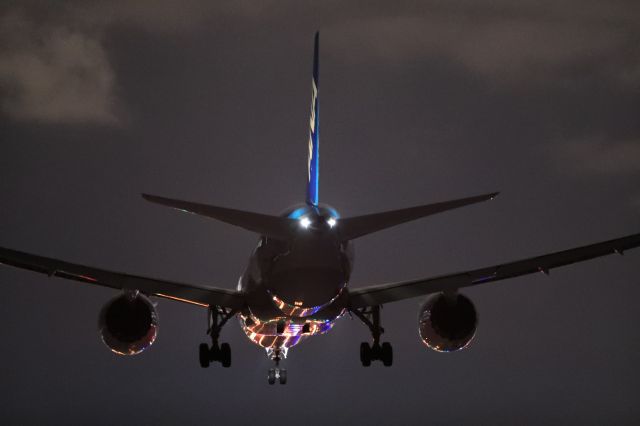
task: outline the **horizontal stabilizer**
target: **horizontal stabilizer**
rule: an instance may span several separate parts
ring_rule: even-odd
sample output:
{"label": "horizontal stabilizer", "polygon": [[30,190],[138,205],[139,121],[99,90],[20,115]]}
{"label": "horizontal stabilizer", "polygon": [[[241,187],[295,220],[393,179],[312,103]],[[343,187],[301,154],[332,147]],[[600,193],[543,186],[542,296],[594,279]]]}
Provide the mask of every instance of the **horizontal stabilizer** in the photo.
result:
{"label": "horizontal stabilizer", "polygon": [[148,201],[177,209],[186,212],[208,217],[263,235],[279,239],[288,239],[291,234],[291,228],[296,222],[290,218],[262,214],[196,203],[172,199],[146,194],[142,194],[143,198]]}
{"label": "horizontal stabilizer", "polygon": [[385,229],[407,222],[438,213],[476,203],[493,199],[499,194],[498,192],[472,197],[403,209],[342,219],[339,226],[341,239],[346,240],[350,240]]}

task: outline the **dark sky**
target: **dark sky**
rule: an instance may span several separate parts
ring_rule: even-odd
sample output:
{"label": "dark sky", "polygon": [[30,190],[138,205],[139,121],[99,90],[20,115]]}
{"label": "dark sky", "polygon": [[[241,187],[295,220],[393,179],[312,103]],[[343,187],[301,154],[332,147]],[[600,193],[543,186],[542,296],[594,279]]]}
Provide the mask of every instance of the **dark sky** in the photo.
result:
{"label": "dark sky", "polygon": [[[640,226],[640,4],[636,1],[455,0],[414,2],[133,0],[106,2],[3,1],[0,10],[0,246],[137,274],[233,289],[257,238],[243,230],[145,203],[138,195],[143,192],[274,214],[304,198],[313,32],[321,30],[321,199],[348,216],[501,190],[498,200],[411,223],[358,240],[353,287],[440,274],[507,261],[639,232]],[[160,300],[160,335],[155,345],[141,356],[125,358],[111,354],[96,333],[97,312],[115,292],[9,268],[0,269],[3,294],[0,300],[0,422],[4,424],[325,424],[639,424],[640,253],[631,252],[553,271],[550,277],[530,276],[467,290],[481,317],[476,339],[468,350],[451,354],[432,353],[420,343],[417,327],[419,299],[387,305],[383,311],[384,338],[395,345],[395,366],[362,368],[358,356],[359,342],[368,339],[366,327],[347,316],[327,335],[311,339],[290,351],[288,385],[268,387],[265,351],[249,343],[234,320],[222,333],[233,349],[233,368],[199,368],[196,347],[207,338],[204,310]]]}

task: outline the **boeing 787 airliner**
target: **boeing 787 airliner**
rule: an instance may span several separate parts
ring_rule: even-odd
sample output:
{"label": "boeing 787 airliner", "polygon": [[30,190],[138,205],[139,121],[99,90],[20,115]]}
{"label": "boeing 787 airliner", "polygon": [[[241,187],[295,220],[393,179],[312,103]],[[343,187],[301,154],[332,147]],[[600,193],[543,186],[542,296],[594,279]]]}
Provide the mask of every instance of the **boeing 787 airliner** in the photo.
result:
{"label": "boeing 787 airliner", "polygon": [[100,333],[103,341],[114,353],[125,355],[139,354],[155,342],[158,330],[157,309],[149,298],[158,297],[190,304],[208,311],[208,333],[212,344],[202,343],[199,348],[199,362],[204,369],[214,361],[228,368],[231,364],[230,344],[219,342],[220,332],[230,318],[237,317],[240,326],[250,341],[264,348],[276,365],[268,371],[268,383],[287,383],[286,370],[278,366],[290,349],[309,337],[329,332],[339,318],[348,313],[360,319],[370,329],[372,340],[360,344],[360,359],[363,366],[369,366],[375,359],[390,367],[393,362],[392,345],[381,341],[382,333],[380,307],[384,304],[410,298],[430,296],[421,307],[419,318],[419,334],[425,345],[434,350],[445,352],[461,350],[469,345],[476,331],[477,315],[473,302],[458,291],[463,288],[540,272],[548,274],[550,269],[640,247],[640,234],[633,235],[526,259],[440,276],[365,287],[352,290],[348,288],[353,265],[353,239],[430,215],[493,199],[498,193],[493,193],[380,213],[344,218],[333,208],[319,202],[319,85],[318,50],[319,36],[315,34],[308,146],[308,170],[305,202],[278,216],[255,213],[144,194],[145,200],[183,211],[216,219],[258,234],[258,243],[235,290],[208,287],[119,273],[7,249],[0,247],[0,263],[49,275],[112,288],[120,294],[105,305],[100,314]]}

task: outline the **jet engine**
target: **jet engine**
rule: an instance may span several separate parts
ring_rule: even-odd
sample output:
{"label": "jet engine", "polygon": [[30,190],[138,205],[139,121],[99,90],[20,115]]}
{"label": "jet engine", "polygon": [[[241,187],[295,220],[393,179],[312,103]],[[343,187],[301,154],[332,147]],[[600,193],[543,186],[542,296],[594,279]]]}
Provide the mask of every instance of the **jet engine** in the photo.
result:
{"label": "jet engine", "polygon": [[156,338],[158,330],[158,317],[156,309],[148,297],[140,293],[127,293],[113,299],[107,303],[101,311],[99,318],[99,329],[103,342],[115,353],[122,355],[137,355],[152,345]]}
{"label": "jet engine", "polygon": [[473,303],[465,296],[458,294],[449,297],[442,294],[431,296],[422,306],[419,316],[419,330],[422,341],[430,348],[439,352],[450,352],[463,349],[468,346],[475,334],[477,326],[477,314]]}

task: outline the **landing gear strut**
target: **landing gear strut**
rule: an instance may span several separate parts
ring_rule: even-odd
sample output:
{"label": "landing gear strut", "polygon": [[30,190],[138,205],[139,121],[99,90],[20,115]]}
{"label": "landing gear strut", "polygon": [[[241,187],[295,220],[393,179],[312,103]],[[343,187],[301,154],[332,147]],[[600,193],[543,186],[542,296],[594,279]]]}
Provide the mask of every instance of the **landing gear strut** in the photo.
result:
{"label": "landing gear strut", "polygon": [[382,361],[383,365],[389,368],[393,363],[393,349],[389,342],[380,343],[380,338],[384,331],[380,323],[380,306],[375,306],[371,307],[350,311],[355,315],[370,329],[373,339],[371,346],[368,342],[362,342],[360,346],[360,359],[363,366],[367,367],[371,365],[371,361],[376,360]]}
{"label": "landing gear strut", "polygon": [[268,383],[271,385],[275,384],[277,379],[281,385],[287,384],[287,370],[278,366],[282,358],[282,349],[274,349],[271,356],[275,363],[275,368],[270,368],[268,371]]}
{"label": "landing gear strut", "polygon": [[223,367],[227,368],[231,366],[231,349],[228,343],[219,344],[218,341],[221,329],[231,317],[235,315],[238,311],[230,309],[215,306],[208,309],[208,327],[207,334],[210,335],[212,343],[210,346],[205,343],[199,344],[199,360],[202,368],[209,368],[211,361],[220,362]]}

